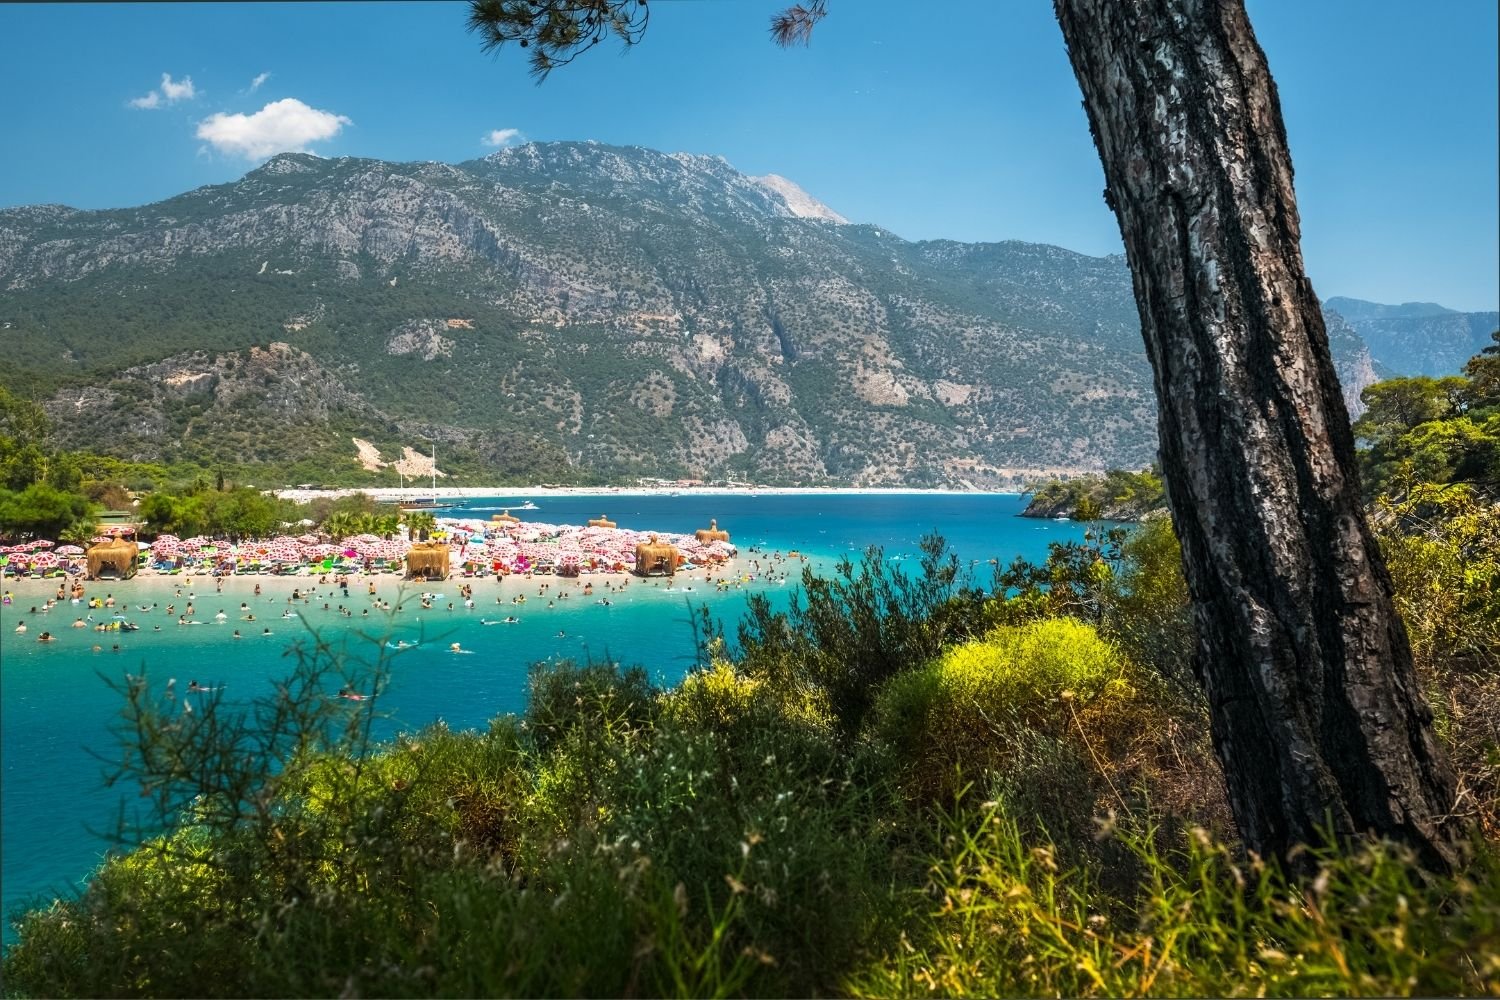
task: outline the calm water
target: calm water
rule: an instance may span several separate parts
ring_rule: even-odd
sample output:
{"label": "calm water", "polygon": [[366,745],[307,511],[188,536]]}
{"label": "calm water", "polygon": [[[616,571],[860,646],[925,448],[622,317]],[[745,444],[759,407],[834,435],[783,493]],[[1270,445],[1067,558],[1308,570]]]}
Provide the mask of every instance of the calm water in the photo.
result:
{"label": "calm water", "polygon": [[[100,783],[106,766],[94,755],[118,755],[110,730],[122,703],[104,680],[134,672],[223,685],[227,701],[264,694],[269,680],[287,675],[286,642],[306,628],[379,630],[382,623],[302,608],[307,618],[282,622],[278,608],[261,598],[254,625],[237,621],[238,593],[214,597],[208,578],[197,578],[197,618],[209,622],[221,606],[231,615],[229,624],[179,628],[161,614],[131,614],[143,631],[103,636],[67,627],[75,616],[70,605],[36,618],[26,613],[39,596],[0,611],[0,901],[6,911],[37,896],[67,893],[97,864],[106,844],[89,830],[110,827],[120,798]],[[478,586],[476,610],[404,612],[397,621],[397,636],[428,641],[396,658],[393,680],[382,705],[399,727],[415,729],[441,718],[453,727],[472,727],[523,708],[528,665],[551,658],[596,656],[646,666],[660,683],[676,681],[693,661],[693,638],[687,624],[687,601],[707,603],[715,617],[733,626],[751,588],[718,595],[698,582],[690,595],[636,583],[607,608],[579,596],[548,610],[534,595],[523,608],[495,607],[492,587]],[[1048,542],[1079,538],[1081,525],[1015,517],[1022,506],[1017,496],[963,495],[637,497],[610,495],[539,500],[532,518],[550,523],[581,523],[604,512],[624,527],[687,532],[716,517],[745,555],[746,548],[799,549],[820,563],[879,544],[889,557],[914,555],[920,536],[937,529],[963,561],[1043,557]],[[171,591],[146,594],[142,585],[101,584],[132,606],[171,599]],[[471,500],[470,512],[485,519],[510,499]],[[515,612],[519,624],[484,627],[479,622]],[[44,627],[62,636],[55,644],[34,642]],[[455,640],[475,655],[452,655],[446,647]],[[29,618],[26,637],[12,633],[18,618]],[[456,603],[457,581],[434,587],[445,592]],[[767,588],[784,602],[793,584]],[[977,582],[988,584],[988,566],[976,566]],[[362,591],[354,589],[350,606],[363,607]],[[235,625],[246,633],[240,642],[227,638]],[[381,593],[394,597],[394,584],[385,583]],[[270,639],[258,635],[262,626],[274,629]]]}

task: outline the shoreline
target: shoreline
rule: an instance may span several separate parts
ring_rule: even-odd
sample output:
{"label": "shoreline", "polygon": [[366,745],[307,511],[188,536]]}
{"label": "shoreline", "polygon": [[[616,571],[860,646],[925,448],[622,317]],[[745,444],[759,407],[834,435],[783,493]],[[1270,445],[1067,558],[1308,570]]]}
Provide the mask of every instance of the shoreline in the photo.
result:
{"label": "shoreline", "polygon": [[363,493],[377,500],[406,500],[430,497],[486,498],[491,497],[541,498],[550,497],[634,496],[660,497],[681,496],[754,496],[826,495],[869,496],[894,495],[933,496],[1021,496],[1024,491],[946,488],[880,487],[717,487],[697,486],[675,487],[560,487],[535,486],[515,487],[440,487],[435,491],[429,487],[349,487],[325,489],[282,488],[263,491],[281,498],[303,502],[319,498],[334,498]]}

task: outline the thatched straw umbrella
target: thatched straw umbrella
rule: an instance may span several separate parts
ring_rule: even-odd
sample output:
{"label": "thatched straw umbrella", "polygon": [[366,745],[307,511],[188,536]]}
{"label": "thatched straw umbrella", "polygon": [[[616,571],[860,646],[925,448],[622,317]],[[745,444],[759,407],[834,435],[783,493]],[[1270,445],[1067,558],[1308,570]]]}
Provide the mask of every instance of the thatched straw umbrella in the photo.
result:
{"label": "thatched straw umbrella", "polygon": [[710,543],[716,541],[730,542],[729,532],[718,529],[716,519],[711,519],[709,529],[698,529],[695,533],[697,540],[701,543]]}
{"label": "thatched straw umbrella", "polygon": [[139,549],[135,543],[124,538],[117,538],[93,545],[86,552],[89,579],[100,579],[106,572],[123,579],[128,579],[134,576],[136,572]]}
{"label": "thatched straw umbrella", "polygon": [[448,545],[441,543],[420,543],[411,547],[406,555],[407,571],[407,578],[447,579],[450,572],[450,557]]}
{"label": "thatched straw umbrella", "polygon": [[492,522],[501,523],[519,523],[521,519],[511,514],[507,508],[503,513],[492,515]]}
{"label": "thatched straw umbrella", "polygon": [[636,562],[635,573],[643,577],[659,575],[675,576],[675,570],[679,561],[679,553],[675,546],[659,541],[657,536],[652,534],[649,541],[640,543],[636,547]]}
{"label": "thatched straw umbrella", "polygon": [[606,515],[602,514],[596,519],[590,519],[587,523],[589,527],[593,527],[608,528],[612,529],[617,527],[616,522],[607,519]]}

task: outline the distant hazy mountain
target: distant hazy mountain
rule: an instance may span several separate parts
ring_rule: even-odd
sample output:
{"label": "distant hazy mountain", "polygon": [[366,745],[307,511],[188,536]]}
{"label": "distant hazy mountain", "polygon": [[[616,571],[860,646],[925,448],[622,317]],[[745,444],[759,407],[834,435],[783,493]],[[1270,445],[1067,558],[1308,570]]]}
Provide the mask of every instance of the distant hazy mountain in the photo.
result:
{"label": "distant hazy mountain", "polygon": [[[765,481],[877,484],[999,484],[1044,471],[1145,465],[1155,454],[1155,407],[1127,268],[1120,257],[1093,258],[1043,244],[907,242],[875,226],[851,224],[783,177],[747,178],[720,158],[576,142],[520,145],[461,165],[279,155],[239,179],[138,208],[95,212],[41,205],[0,211],[0,330],[7,356],[0,379],[44,398],[64,440],[139,458],[273,464],[304,480],[438,443],[440,468],[479,475],[571,479],[593,476],[740,474]],[[1375,370],[1358,333],[1340,327],[1332,338],[1341,373],[1354,396]]]}
{"label": "distant hazy mountain", "polygon": [[1342,297],[1326,299],[1325,308],[1339,313],[1364,340],[1377,363],[1399,374],[1437,376],[1457,373],[1468,359],[1490,343],[1490,333],[1500,327],[1500,312],[1460,312],[1432,303],[1409,303],[1389,305]]}

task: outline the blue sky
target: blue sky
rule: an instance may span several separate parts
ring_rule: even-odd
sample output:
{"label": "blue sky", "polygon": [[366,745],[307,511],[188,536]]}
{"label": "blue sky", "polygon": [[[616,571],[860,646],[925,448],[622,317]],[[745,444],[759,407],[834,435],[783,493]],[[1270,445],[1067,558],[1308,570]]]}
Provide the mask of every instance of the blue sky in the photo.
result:
{"label": "blue sky", "polygon": [[[530,140],[582,139],[722,155],[746,173],[782,173],[852,220],[878,223],[907,238],[1026,239],[1097,254],[1119,252],[1118,228],[1101,200],[1102,176],[1049,2],[1038,0],[955,2],[941,35],[911,18],[912,0],[834,0],[809,49],[779,50],[766,40],[768,17],[784,0],[654,0],[646,42],[626,54],[609,42],[535,86],[518,49],[486,56],[465,29],[462,3],[0,5],[0,36],[9,43],[0,70],[0,205],[55,202],[90,208],[140,204],[240,176],[272,147],[298,145],[320,154],[459,161],[489,153],[481,138],[508,129]],[[1491,1],[1251,0],[1249,9],[1279,86],[1293,151],[1308,266],[1318,293],[1394,302],[1424,299],[1463,309],[1496,309],[1500,299],[1500,236],[1496,5]]]}

